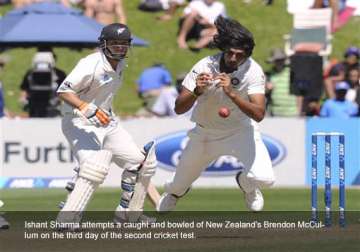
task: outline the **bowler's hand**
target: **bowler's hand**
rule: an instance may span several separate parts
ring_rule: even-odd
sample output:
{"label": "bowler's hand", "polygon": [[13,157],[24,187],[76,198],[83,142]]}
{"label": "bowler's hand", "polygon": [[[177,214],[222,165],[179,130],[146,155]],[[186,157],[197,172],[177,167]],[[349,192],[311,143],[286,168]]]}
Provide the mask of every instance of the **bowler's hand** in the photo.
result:
{"label": "bowler's hand", "polygon": [[206,89],[210,84],[210,83],[212,80],[212,75],[208,73],[201,73],[197,76],[196,81],[196,87],[194,90],[194,94],[198,96],[202,95]]}
{"label": "bowler's hand", "polygon": [[231,83],[231,79],[229,75],[225,73],[220,73],[215,77],[214,81],[217,82],[216,86],[218,87],[222,87],[225,94],[230,95],[232,93],[233,89]]}

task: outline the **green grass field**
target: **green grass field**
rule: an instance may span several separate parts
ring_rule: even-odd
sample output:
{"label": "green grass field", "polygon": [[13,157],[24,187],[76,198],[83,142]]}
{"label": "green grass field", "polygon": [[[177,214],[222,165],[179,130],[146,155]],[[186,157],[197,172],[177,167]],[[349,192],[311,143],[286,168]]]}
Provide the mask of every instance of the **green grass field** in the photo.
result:
{"label": "green grass field", "polygon": [[[223,228],[211,229],[207,228],[197,229],[143,229],[139,230],[129,229],[115,229],[116,234],[136,233],[153,235],[162,232],[178,233],[195,232],[195,238],[191,239],[178,238],[174,239],[129,239],[123,238],[94,240],[81,238],[73,239],[24,239],[25,233],[45,232],[44,229],[24,229],[24,220],[32,220],[55,219],[58,210],[56,206],[66,195],[65,190],[55,189],[13,189],[1,190],[0,198],[5,202],[5,206],[1,209],[12,225],[8,231],[0,231],[0,237],[1,251],[7,252],[12,251],[78,251],[82,252],[99,251],[120,251],[153,252],[157,251],[200,252],[270,251],[359,251],[360,227],[360,211],[359,189],[351,188],[346,191],[347,221],[347,228],[339,228],[336,217],[338,213],[333,213],[333,227],[329,228],[311,229],[292,228],[288,229],[277,228],[245,229],[229,229]],[[183,220],[200,222],[200,220],[211,220],[219,222],[220,220],[243,221],[257,220],[261,221],[269,219],[280,222],[289,218],[301,218],[309,221],[310,189],[295,189],[276,188],[263,191],[265,199],[265,211],[261,213],[254,213],[246,212],[242,193],[235,189],[195,189],[188,193],[177,205],[178,212],[157,216],[157,222]],[[114,209],[118,202],[119,196],[119,190],[113,189],[98,189],[88,209],[97,212],[88,212],[85,218],[92,214],[100,216],[102,221],[111,221]],[[337,209],[337,191],[334,191],[333,200],[333,209]],[[323,209],[322,196],[323,190],[319,191],[320,208]],[[145,210],[153,211],[154,209],[148,201]],[[103,233],[107,231],[90,229],[91,233]],[[151,212],[146,212],[153,216],[157,214]],[[89,230],[85,230],[80,233],[84,234]],[[55,231],[45,231],[51,234]]]}
{"label": "green grass field", "polygon": [[[193,189],[187,196],[180,200],[177,206],[176,210],[195,211],[242,211],[246,210],[244,203],[242,191],[235,189],[207,189]],[[57,204],[65,198],[66,194],[65,190],[59,189],[6,189],[0,191],[0,198],[5,202],[4,211],[57,211]],[[275,188],[271,189],[263,190],[265,201],[265,206],[264,210],[269,211],[306,211],[310,209],[310,189],[296,189]],[[88,209],[98,211],[112,211],[117,205],[120,193],[120,189],[106,188],[101,188],[96,193]],[[359,199],[360,189],[347,189],[346,200],[347,210],[355,210],[360,211],[360,203]],[[337,191],[333,191],[333,203],[334,209],[336,209],[338,200]],[[322,198],[323,190],[319,190],[319,204],[323,209],[323,202]],[[146,210],[152,211],[153,209],[149,202],[146,202]]]}
{"label": "green grass field", "polygon": [[[132,0],[124,2],[128,17],[128,23],[134,34],[150,42],[150,46],[146,48],[134,47],[129,55],[128,64],[124,79],[124,84],[114,102],[114,107],[117,112],[124,114],[135,112],[141,104],[136,92],[136,81],[142,70],[156,62],[163,62],[169,69],[173,76],[181,72],[188,71],[195,62],[207,55],[216,53],[216,50],[204,50],[197,54],[177,48],[176,39],[178,17],[168,22],[161,22],[156,20],[156,16],[161,13],[145,13],[137,10],[137,6],[140,0]],[[280,47],[284,45],[283,35],[291,32],[292,18],[286,11],[286,0],[278,0],[270,7],[266,7],[262,4],[262,0],[253,0],[251,4],[247,5],[240,0],[223,0],[227,8],[228,15],[238,20],[245,25],[254,33],[256,46],[253,57],[267,70],[270,66],[264,62],[269,55],[271,48]],[[25,49],[18,48],[6,52],[12,59],[6,66],[0,77],[4,84],[7,106],[11,111],[20,112],[21,108],[18,101],[19,93],[19,87],[26,70],[30,67],[35,48]],[[350,22],[334,35],[333,42],[333,52],[332,56],[341,59],[344,51],[349,45],[360,45],[360,35],[357,31],[360,24],[360,17],[353,17]],[[67,49],[55,48],[58,60],[58,66],[68,74],[80,58],[91,52],[90,50],[76,51]],[[4,14],[11,9],[10,5],[0,6],[0,15]],[[177,16],[181,15],[182,11],[178,10]]]}

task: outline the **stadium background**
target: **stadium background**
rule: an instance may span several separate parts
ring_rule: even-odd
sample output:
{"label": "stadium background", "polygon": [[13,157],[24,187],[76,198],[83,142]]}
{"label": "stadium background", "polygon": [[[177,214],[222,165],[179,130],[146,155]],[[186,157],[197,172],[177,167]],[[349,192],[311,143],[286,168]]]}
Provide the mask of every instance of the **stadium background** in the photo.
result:
{"label": "stadium background", "polygon": [[[177,24],[181,11],[177,11],[177,16],[168,22],[159,22],[155,18],[159,13],[145,13],[137,10],[138,1],[136,0],[124,1],[128,17],[128,24],[134,34],[150,42],[150,46],[144,48],[134,47],[129,55],[128,64],[124,78],[124,85],[119,92],[114,104],[116,111],[125,114],[134,112],[142,105],[137,95],[135,82],[143,69],[150,66],[155,62],[163,62],[174,76],[181,72],[188,71],[195,62],[207,55],[215,53],[215,51],[205,49],[197,54],[190,51],[178,49],[176,42]],[[272,48],[284,46],[283,35],[291,32],[292,24],[292,17],[286,10],[286,0],[277,0],[269,7],[264,6],[261,0],[253,0],[251,4],[245,4],[240,0],[224,0],[229,16],[238,20],[250,29],[255,36],[256,46],[253,57],[267,70],[270,66],[265,62]],[[18,101],[20,84],[26,71],[31,65],[31,60],[35,52],[35,48],[31,49],[15,49],[8,52],[12,60],[6,66],[1,76],[6,92],[6,105],[10,111],[21,112],[21,106]],[[360,45],[360,33],[353,33],[359,28],[360,17],[353,17],[343,28],[336,32],[332,41],[333,49],[332,57],[342,59],[344,51],[351,45]],[[92,51],[88,50],[76,51],[72,50],[56,48],[57,60],[57,66],[68,74],[80,58]],[[0,7],[0,15],[5,14],[12,7],[9,5]]]}
{"label": "stadium background", "polygon": [[[124,85],[116,97],[114,106],[116,111],[123,116],[133,113],[140,107],[140,101],[137,96],[135,82],[142,70],[156,62],[162,62],[168,67],[174,77],[179,72],[187,71],[198,60],[206,55],[215,53],[215,51],[206,49],[197,54],[192,52],[178,49],[176,44],[177,18],[169,22],[160,22],[155,19],[156,14],[139,12],[137,8],[138,1],[125,1],[126,10],[128,15],[128,22],[134,34],[150,42],[150,46],[143,48],[135,47],[130,52],[125,76]],[[224,0],[229,16],[237,19],[252,30],[255,36],[257,46],[254,53],[254,57],[266,70],[269,66],[265,63],[271,48],[284,46],[283,35],[290,32],[292,25],[292,16],[286,12],[286,0],[277,1],[270,7],[263,6],[259,0],[247,5],[238,0]],[[309,210],[310,196],[308,186],[306,154],[308,132],[306,119],[300,119],[302,127],[287,133],[291,136],[296,131],[302,132],[297,136],[300,141],[300,145],[285,146],[298,149],[293,152],[299,154],[292,157],[298,161],[297,167],[291,167],[301,174],[299,179],[291,171],[285,174],[282,181],[286,181],[288,175],[288,183],[280,184],[281,188],[265,190],[266,210]],[[4,210],[30,209],[37,210],[55,210],[58,202],[64,198],[66,191],[59,189],[6,189],[1,191],[1,197],[6,203]],[[236,189],[194,189],[188,197],[179,203],[179,210],[187,209],[192,210],[196,209],[218,210],[245,209],[240,191]],[[6,104],[8,109],[15,112],[20,112],[21,108],[18,102],[19,86],[25,72],[30,65],[35,49],[14,49],[7,52],[11,57],[11,61],[6,65],[1,77],[3,81],[6,97]],[[359,17],[353,17],[351,21],[335,34],[333,41],[333,56],[341,60],[344,50],[350,45],[360,45],[360,34],[353,32],[358,29],[360,21]],[[75,51],[61,48],[55,48],[58,60],[57,65],[68,73],[81,57],[91,52],[90,50]],[[119,188],[99,190],[89,209],[113,209],[119,196]],[[27,131],[22,131],[21,127],[27,123],[21,120],[15,120],[8,125],[16,125],[13,129],[18,138],[22,138],[20,132],[28,135],[44,132],[42,121],[34,120],[35,125],[31,126]],[[360,209],[360,202],[351,199],[356,195],[356,189],[348,189],[347,206],[351,209]],[[278,121],[280,126],[275,129],[281,133],[293,128],[288,125]],[[61,138],[57,124],[55,120],[47,132],[58,131],[57,137]],[[359,149],[357,141],[352,149],[352,158],[358,156]],[[72,168],[69,164],[63,176],[67,177],[71,176]],[[62,169],[53,164],[48,163],[49,171]],[[0,9],[2,15],[12,7],[3,5]],[[354,169],[354,175],[358,170],[359,165],[356,161],[350,169]],[[3,138],[11,137],[11,134],[6,135],[6,127],[3,127]],[[2,179],[2,186],[9,185],[9,181]],[[29,182],[31,186],[40,185],[34,180]],[[26,173],[21,176],[31,176],[31,170],[27,170],[30,174]],[[24,166],[18,166],[20,170],[29,168]],[[164,179],[158,179],[157,184],[161,184]],[[215,203],[209,195],[216,196]],[[283,188],[290,185],[298,188]],[[271,136],[271,126],[267,133]],[[355,175],[351,176],[351,181],[355,180]],[[29,202],[39,202],[35,206]],[[234,204],[234,199],[238,199],[237,203]],[[36,128],[36,123],[42,126]],[[290,138],[285,133],[284,138]],[[142,136],[135,136],[138,140]],[[12,187],[22,187],[22,181],[19,186]],[[39,184],[46,185],[46,181]],[[346,136],[351,139],[353,135]],[[235,185],[233,180],[231,186]],[[302,181],[295,183],[291,181]],[[153,122],[155,125],[160,122]],[[148,204],[147,208],[152,209]]]}

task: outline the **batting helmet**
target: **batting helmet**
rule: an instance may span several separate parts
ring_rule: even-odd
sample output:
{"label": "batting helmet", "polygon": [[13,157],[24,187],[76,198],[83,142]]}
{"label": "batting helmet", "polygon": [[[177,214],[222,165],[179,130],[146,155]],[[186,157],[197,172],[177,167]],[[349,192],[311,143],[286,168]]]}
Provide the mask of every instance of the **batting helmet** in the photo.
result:
{"label": "batting helmet", "polygon": [[130,30],[126,25],[118,23],[114,23],[104,27],[101,32],[99,39],[98,37],[100,43],[100,47],[104,54],[108,57],[115,60],[120,60],[125,58],[128,49],[131,43],[131,34]]}

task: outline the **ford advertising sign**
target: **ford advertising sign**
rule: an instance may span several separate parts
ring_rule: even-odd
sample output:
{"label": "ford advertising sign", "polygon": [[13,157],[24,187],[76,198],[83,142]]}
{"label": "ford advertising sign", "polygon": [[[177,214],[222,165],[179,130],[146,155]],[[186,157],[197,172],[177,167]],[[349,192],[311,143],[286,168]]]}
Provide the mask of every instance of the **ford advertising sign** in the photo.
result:
{"label": "ford advertising sign", "polygon": [[[159,165],[161,168],[172,171],[175,171],[177,165],[180,157],[183,150],[186,146],[188,142],[187,131],[181,131],[164,136],[157,139],[156,152]],[[210,164],[202,174],[202,175],[207,176],[226,176],[233,175],[243,168],[241,161],[232,156],[222,156]],[[262,138],[265,144],[271,158],[272,162],[274,166],[280,162],[285,158],[286,154],[286,150],[283,144],[282,144],[277,140],[271,137],[262,134]]]}

